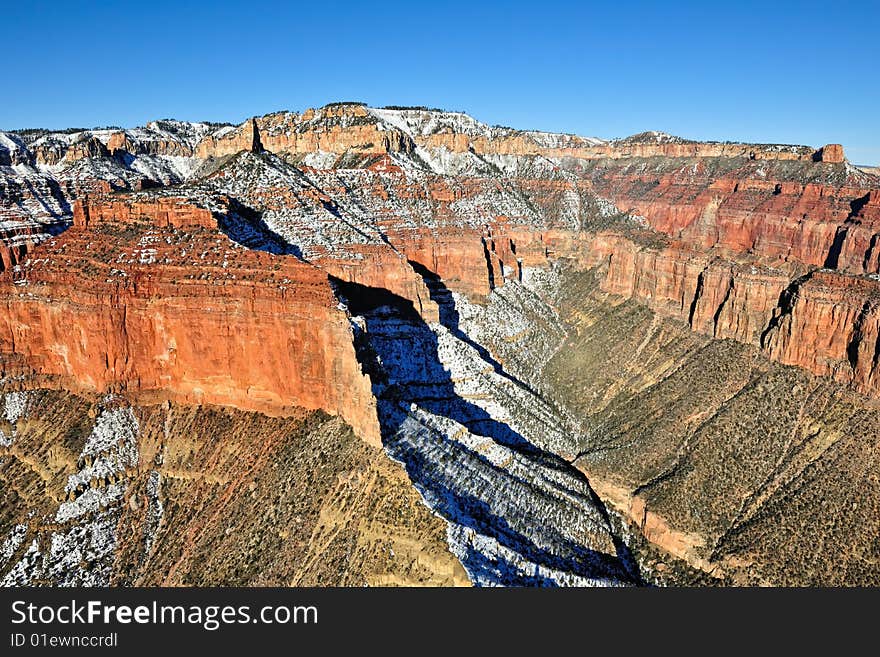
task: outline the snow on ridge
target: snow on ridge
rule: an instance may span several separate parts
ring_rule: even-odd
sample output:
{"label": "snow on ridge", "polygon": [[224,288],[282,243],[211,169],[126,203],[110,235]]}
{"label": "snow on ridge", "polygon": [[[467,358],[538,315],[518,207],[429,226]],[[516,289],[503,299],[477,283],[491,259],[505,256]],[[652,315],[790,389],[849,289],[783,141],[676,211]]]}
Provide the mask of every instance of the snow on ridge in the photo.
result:
{"label": "snow on ridge", "polygon": [[541,147],[550,148],[590,146],[594,146],[606,144],[606,140],[597,137],[587,136],[582,136],[566,133],[559,133],[531,130],[522,132],[527,135]]}
{"label": "snow on ridge", "polygon": [[443,132],[453,132],[470,136],[488,136],[493,129],[487,125],[462,112],[450,112],[415,108],[409,109],[385,109],[367,108],[367,111],[382,121],[413,136],[426,136]]}
{"label": "snow on ridge", "polygon": [[814,148],[804,145],[754,142],[744,141],[722,141],[686,138],[655,130],[651,130],[615,139],[607,142],[613,145],[620,144],[730,144],[744,146],[753,146],[766,152],[803,154],[811,152]]}
{"label": "snow on ridge", "polygon": [[85,463],[78,472],[69,476],[65,489],[69,494],[95,481],[110,478],[110,485],[103,487],[91,487],[74,500],[62,502],[56,514],[56,521],[64,522],[98,510],[120,500],[126,488],[125,483],[113,481],[128,469],[137,466],[139,458],[137,443],[139,424],[130,407],[118,407],[106,410],[99,415],[92,431],[88,437],[80,455]]}
{"label": "snow on ridge", "polygon": [[550,148],[605,144],[604,140],[594,137],[583,137],[571,134],[534,130],[519,130],[514,128],[499,126],[490,126],[463,112],[416,108],[389,109],[379,108],[367,108],[368,112],[389,126],[400,130],[412,136],[424,137],[440,133],[451,133],[462,134],[473,137],[483,137],[494,139],[521,134],[527,136],[540,146]]}
{"label": "snow on ridge", "polygon": [[[375,116],[368,113],[366,117],[356,112],[347,112],[344,108],[349,104],[341,103],[336,103],[317,108],[310,108],[300,113],[286,110],[268,113],[254,118],[261,119],[260,130],[268,135],[303,133],[314,129],[319,131],[329,125],[345,128],[363,124],[365,120],[369,122],[378,122]],[[248,119],[235,128],[240,127],[252,119]],[[352,104],[353,107],[365,107],[360,104]]]}
{"label": "snow on ridge", "polygon": [[[192,148],[206,136],[218,130],[218,126],[202,122],[191,122],[172,119],[162,119],[148,122],[145,126],[139,126],[131,128],[112,127],[87,129],[68,131],[49,131],[36,139],[30,144],[31,148],[52,143],[68,147],[74,144],[94,137],[106,146],[111,136],[118,133],[123,133],[134,142],[165,141],[176,141]],[[222,126],[233,129],[235,126]]]}
{"label": "snow on ridge", "polygon": [[[32,140],[24,150],[28,162],[33,162],[31,154],[44,152],[53,154],[52,164],[40,161],[31,166],[19,165],[8,173],[14,177],[28,177],[34,174],[50,176],[60,182],[64,179],[87,182],[97,179],[133,182],[141,175],[164,185],[175,184],[189,179],[203,162],[193,156],[197,146],[207,135],[216,134],[221,128],[214,124],[163,119],[149,122],[146,126],[126,129],[113,127],[70,131],[48,132]],[[94,138],[108,150],[113,135],[123,135],[129,146],[122,147],[133,152],[113,158],[88,157],[69,162],[66,157],[70,148]],[[51,204],[51,195],[45,200]],[[0,138],[0,151],[4,147]]]}
{"label": "snow on ridge", "polygon": [[481,159],[472,152],[453,152],[444,147],[426,148],[419,146],[414,149],[419,158],[428,165],[434,173],[442,175],[484,175],[491,174],[491,170],[486,161]]}
{"label": "snow on ridge", "polygon": [[[35,538],[21,557],[0,581],[0,586],[22,586],[41,582],[59,586],[109,586],[113,566],[123,502],[129,485],[128,471],[138,465],[138,421],[130,407],[116,405],[120,400],[108,395],[103,402],[109,406],[100,413],[81,453],[78,472],[68,477],[65,500],[59,505],[53,519],[56,527],[39,541]],[[0,565],[5,565],[23,546],[28,533],[28,526],[21,524],[15,526],[0,544]],[[150,497],[150,503],[159,507],[150,511],[148,543],[151,548],[161,517],[161,500]],[[158,495],[159,480],[151,474],[148,495]]]}
{"label": "snow on ridge", "polygon": [[[385,240],[372,215],[343,195],[337,198],[338,204],[327,200],[322,191],[322,176],[305,172],[272,153],[254,154],[246,151],[240,153],[192,189],[208,199],[218,193],[230,195],[260,210],[262,222],[276,236],[305,259],[331,253],[341,257],[360,259],[363,255],[347,248],[354,244],[385,245]],[[259,242],[266,237],[263,231],[252,225],[245,218],[237,217],[232,222],[238,240]],[[268,202],[265,191],[280,188],[289,190],[289,197],[282,202]],[[328,174],[332,179],[323,181],[338,184],[333,174]]]}
{"label": "snow on ridge", "polygon": [[658,144],[675,143],[684,143],[690,140],[660,131],[650,130],[625,137],[613,140],[612,143],[654,143]]}
{"label": "snow on ridge", "polygon": [[[194,146],[205,136],[214,132],[218,129],[218,125],[202,122],[196,122],[182,121],[174,119],[152,120],[146,124],[145,129],[150,131],[154,134],[169,135],[179,137],[184,137],[190,145]],[[224,125],[219,127],[225,127],[234,128],[234,126],[228,126]]]}
{"label": "snow on ridge", "polygon": [[136,440],[139,429],[139,424],[130,407],[120,407],[104,411],[99,415],[92,431],[88,437],[82,451],[82,456],[94,456],[118,447],[126,449],[126,460],[130,461],[132,465],[137,463],[136,451],[132,453],[131,449],[136,449]]}
{"label": "snow on ridge", "polygon": [[224,125],[210,133],[213,137],[217,138],[221,138],[235,131],[239,126],[229,125]]}
{"label": "snow on ridge", "polygon": [[22,152],[26,150],[25,144],[19,137],[14,134],[0,131],[0,147],[11,152],[16,151]]}

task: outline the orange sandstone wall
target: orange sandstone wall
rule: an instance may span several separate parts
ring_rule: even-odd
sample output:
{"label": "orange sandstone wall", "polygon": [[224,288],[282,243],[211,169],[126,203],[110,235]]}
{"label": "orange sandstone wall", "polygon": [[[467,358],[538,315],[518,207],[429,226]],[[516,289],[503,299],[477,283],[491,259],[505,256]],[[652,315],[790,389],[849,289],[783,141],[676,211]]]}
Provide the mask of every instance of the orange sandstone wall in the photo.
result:
{"label": "orange sandstone wall", "polygon": [[233,247],[223,234],[193,226],[183,234],[164,224],[145,231],[141,239],[123,241],[104,232],[75,227],[33,251],[31,263],[14,282],[8,274],[0,284],[0,353],[18,355],[9,366],[25,366],[29,371],[61,378],[70,387],[97,390],[158,391],[186,402],[222,404],[282,415],[295,406],[341,414],[366,440],[378,445],[378,428],[371,388],[355,357],[348,319],[338,307],[325,272],[303,262]]}
{"label": "orange sandstone wall", "polygon": [[803,274],[803,269],[785,270],[728,261],[709,256],[677,242],[662,248],[645,247],[619,234],[603,233],[595,236],[584,248],[583,266],[598,267],[602,275],[600,287],[608,293],[639,301],[661,315],[688,322],[692,330],[721,339],[728,338],[760,347],[768,357],[784,364],[798,366],[819,375],[830,376],[869,396],[880,396],[880,280],[823,270]]}
{"label": "orange sandstone wall", "polygon": [[691,179],[680,174],[655,175],[610,168],[594,179],[596,191],[609,197],[620,207],[645,217],[653,229],[703,248],[725,249],[738,254],[749,252],[765,259],[768,264],[796,261],[815,266],[830,264],[843,271],[854,273],[877,273],[880,269],[880,255],[875,248],[880,235],[880,192],[870,189],[766,180],[725,178],[708,181]]}

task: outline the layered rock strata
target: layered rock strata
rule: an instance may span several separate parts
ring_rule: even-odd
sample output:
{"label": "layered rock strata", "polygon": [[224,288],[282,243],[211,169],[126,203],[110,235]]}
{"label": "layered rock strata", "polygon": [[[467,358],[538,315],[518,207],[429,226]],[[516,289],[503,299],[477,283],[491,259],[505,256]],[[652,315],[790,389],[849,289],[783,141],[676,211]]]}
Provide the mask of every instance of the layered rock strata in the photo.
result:
{"label": "layered rock strata", "polygon": [[[870,408],[880,394],[880,252],[880,178],[849,165],[841,148],[694,142],[654,132],[614,141],[488,126],[460,113],[336,104],[313,110],[267,114],[235,126],[159,121],[134,130],[25,131],[0,138],[0,305],[0,351],[5,384],[66,390],[79,395],[113,393],[122,408],[169,400],[174,404],[229,407],[282,419],[326,411],[401,463],[426,504],[447,523],[447,541],[473,582],[481,584],[631,584],[643,581],[826,582],[874,581],[873,570],[854,576],[854,557],[842,556],[847,577],[832,576],[823,557],[802,541],[791,541],[796,573],[776,567],[771,551],[786,539],[770,520],[789,513],[802,535],[838,543],[839,535],[810,522],[793,500],[819,504],[804,483],[815,470],[830,487],[839,484],[826,462],[833,458],[851,478],[853,446],[840,440],[843,415],[871,426]],[[14,506],[6,540],[24,571],[5,569],[12,582],[91,582],[64,555],[26,541],[33,529]],[[92,534],[108,540],[120,516],[119,475],[135,467],[122,429],[112,459],[122,470],[103,472],[95,509],[56,522],[107,521]],[[155,572],[113,565],[128,548],[106,545],[92,571],[101,582],[155,581]],[[190,554],[173,566],[172,584],[213,581]],[[700,364],[719,371],[690,402],[682,392],[682,376],[703,377]],[[764,390],[786,410],[786,393],[800,404],[794,420],[759,403]],[[834,504],[875,505],[869,485],[863,498],[835,494]],[[83,475],[72,473],[66,504],[80,499]],[[77,470],[89,471],[96,457],[87,438]],[[145,516],[144,534],[153,542],[156,501]],[[155,499],[198,504],[185,490]],[[230,581],[256,581],[239,577],[226,562],[216,567]],[[755,432],[775,436],[766,446],[754,444]],[[731,408],[761,425],[732,421]],[[858,531],[859,555],[872,536]],[[315,529],[315,545],[334,540]]]}

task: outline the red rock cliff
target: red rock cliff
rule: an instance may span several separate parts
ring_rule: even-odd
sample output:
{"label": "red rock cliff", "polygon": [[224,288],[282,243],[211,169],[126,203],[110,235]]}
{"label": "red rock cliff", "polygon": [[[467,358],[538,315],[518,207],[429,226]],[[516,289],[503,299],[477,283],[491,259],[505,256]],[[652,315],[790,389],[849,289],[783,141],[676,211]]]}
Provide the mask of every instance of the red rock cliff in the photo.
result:
{"label": "red rock cliff", "polygon": [[[769,357],[847,382],[868,394],[880,394],[874,371],[875,282],[880,273],[880,194],[877,179],[848,165],[840,145],[830,144],[820,148],[696,142],[650,133],[612,142],[570,136],[489,128],[462,116],[417,110],[394,114],[345,103],[297,114],[283,111],[206,133],[191,128],[186,139],[167,141],[156,129],[148,142],[139,143],[132,132],[112,132],[105,144],[90,133],[69,142],[50,139],[34,147],[37,161],[92,158],[120,152],[186,154],[197,137],[198,158],[231,156],[242,151],[285,154],[288,164],[320,151],[367,169],[345,177],[310,168],[307,183],[275,171],[241,193],[259,210],[307,220],[296,228],[307,241],[309,231],[320,229],[341,242],[331,247],[311,245],[307,263],[239,249],[217,232],[216,219],[205,203],[187,200],[188,191],[108,197],[102,193],[135,187],[124,181],[94,180],[74,192],[94,196],[76,205],[70,232],[32,253],[32,261],[18,274],[19,286],[6,283],[8,350],[23,356],[41,372],[78,379],[98,389],[115,384],[280,408],[289,403],[345,412],[341,390],[351,384],[369,400],[350,350],[344,315],[335,309],[327,276],[388,289],[410,300],[427,322],[439,318],[421,275],[427,269],[452,289],[480,303],[494,288],[519,275],[523,266],[542,266],[558,256],[600,269],[603,291],[643,302],[661,315],[683,320],[691,329],[717,338],[731,338],[763,348]],[[141,353],[120,336],[116,315],[107,319],[104,306],[125,309],[122,336],[135,335],[149,346],[155,321],[145,308],[161,309],[176,338],[242,331],[257,345],[247,357],[229,352],[226,366],[190,348],[178,375],[159,350]],[[98,347],[86,350],[82,341],[65,342],[37,307],[59,297],[70,316],[83,323],[86,308],[102,319],[107,346],[95,335],[88,339]],[[601,228],[584,201],[593,191],[642,217],[649,228]],[[473,164],[477,172],[438,175],[425,171],[416,156],[418,148],[462,156],[456,166]],[[474,157],[512,155],[527,173],[487,175]],[[208,243],[227,244],[229,255],[205,268],[178,240],[195,239],[194,247],[209,255]],[[335,202],[339,198],[365,209],[353,243],[344,243],[345,208]],[[287,381],[257,369],[270,366],[270,353],[287,353],[284,369],[297,371]],[[312,308],[328,333],[315,336],[316,329],[287,306]],[[26,259],[27,244],[0,252],[6,270]],[[369,403],[357,398],[350,422],[366,428]],[[196,323],[203,299],[220,299],[206,326]],[[15,329],[26,311],[43,318]],[[273,273],[261,280],[260,269],[286,273],[277,285]],[[275,335],[270,330],[271,321],[288,322]],[[95,360],[101,352],[114,355],[103,366]],[[223,198],[215,194],[211,207],[224,208]],[[241,304],[253,303],[253,323]],[[571,198],[584,207],[571,214]],[[542,157],[544,169],[529,168]]]}
{"label": "red rock cliff", "polygon": [[[0,285],[0,346],[6,370],[21,369],[60,379],[70,389],[119,390],[165,395],[189,402],[222,404],[274,414],[288,413],[291,407],[320,408],[343,417],[365,438],[378,445],[378,429],[371,389],[355,358],[348,318],[339,309],[325,272],[296,258],[275,256],[237,246],[210,224],[204,210],[170,198],[154,204],[134,204],[125,211],[119,201],[79,209],[77,224],[61,236],[35,248],[27,265],[12,278],[9,271]],[[146,225],[132,221],[133,217],[152,220]]]}

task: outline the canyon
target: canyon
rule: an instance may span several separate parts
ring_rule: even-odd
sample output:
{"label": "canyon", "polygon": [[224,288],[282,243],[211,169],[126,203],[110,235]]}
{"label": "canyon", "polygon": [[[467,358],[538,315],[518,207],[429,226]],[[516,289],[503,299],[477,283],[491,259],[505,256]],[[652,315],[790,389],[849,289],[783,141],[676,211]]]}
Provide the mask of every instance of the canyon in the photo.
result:
{"label": "canyon", "polygon": [[491,126],[458,112],[338,103],[321,108],[253,117],[238,125],[155,121],[137,129],[0,132],[0,381],[6,418],[0,424],[0,577],[4,584],[329,585],[875,585],[880,579],[876,440],[880,417],[880,176],[849,164],[841,147],[696,142],[653,131],[610,140]]}

